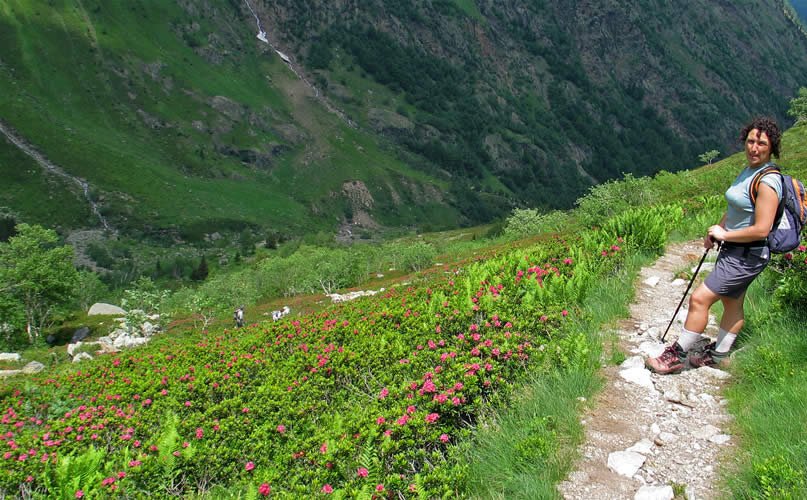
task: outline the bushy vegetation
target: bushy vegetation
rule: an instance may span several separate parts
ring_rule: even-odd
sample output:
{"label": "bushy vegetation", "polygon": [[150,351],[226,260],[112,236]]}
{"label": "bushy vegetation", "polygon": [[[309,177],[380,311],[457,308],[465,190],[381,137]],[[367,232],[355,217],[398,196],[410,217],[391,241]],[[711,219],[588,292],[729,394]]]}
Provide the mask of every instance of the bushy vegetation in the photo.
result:
{"label": "bushy vegetation", "polygon": [[[100,360],[78,373],[50,374],[30,388],[5,388],[8,407],[4,423],[11,430],[14,447],[5,458],[11,465],[0,480],[7,493],[24,488],[38,493],[80,490],[87,495],[146,492],[162,495],[204,492],[212,485],[271,486],[275,495],[292,497],[334,491],[345,496],[368,496],[375,493],[441,496],[453,492],[464,483],[464,468],[452,457],[451,446],[469,436],[469,428],[490,403],[508,401],[510,392],[527,372],[565,370],[589,362],[584,339],[563,326],[580,313],[580,305],[592,284],[619,266],[625,254],[617,238],[630,247],[635,235],[593,231],[579,239],[555,240],[479,262],[426,286],[394,289],[371,301],[359,301],[298,319],[260,325],[231,334],[227,330],[163,338],[145,349]],[[133,295],[145,310],[152,305],[155,293]],[[83,464],[87,474],[69,475],[63,470],[72,463]]]}

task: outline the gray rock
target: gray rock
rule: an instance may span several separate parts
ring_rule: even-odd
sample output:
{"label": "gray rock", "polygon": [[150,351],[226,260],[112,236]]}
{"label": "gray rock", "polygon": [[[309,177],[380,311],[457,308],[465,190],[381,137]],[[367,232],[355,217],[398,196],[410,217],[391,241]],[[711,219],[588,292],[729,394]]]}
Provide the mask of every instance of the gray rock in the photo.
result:
{"label": "gray rock", "polygon": [[26,365],[22,368],[21,372],[25,374],[33,374],[38,373],[45,369],[45,367],[42,363],[35,361],[31,361]]}
{"label": "gray rock", "polygon": [[708,366],[697,369],[701,374],[706,375],[713,378],[721,380],[725,380],[731,378],[731,374],[722,370],[716,369]]}
{"label": "gray rock", "polygon": [[654,388],[650,372],[646,369],[642,367],[638,368],[632,368],[625,370],[621,370],[619,373],[620,377],[629,382],[650,389]]}
{"label": "gray rock", "polygon": [[665,349],[665,345],[659,342],[653,341],[642,342],[639,346],[639,350],[647,356],[650,357],[656,357],[660,355]]}
{"label": "gray rock", "polygon": [[0,370],[0,379],[1,379],[12,376],[22,373],[22,371],[20,370]]}
{"label": "gray rock", "polygon": [[88,316],[101,315],[125,315],[126,311],[119,307],[114,305],[103,303],[94,303],[90,308],[88,312]]}
{"label": "gray rock", "polygon": [[624,370],[634,368],[644,368],[644,359],[640,356],[632,356],[624,361],[619,367]]}
{"label": "gray rock", "polygon": [[68,355],[72,357],[73,356],[75,351],[82,345],[82,342],[78,342],[74,343],[68,344],[66,350]]}
{"label": "gray rock", "polygon": [[659,434],[658,438],[664,443],[671,443],[675,441],[678,437],[678,436],[672,433],[668,432],[663,432]]}
{"label": "gray rock", "polygon": [[144,344],[148,342],[148,338],[138,337],[122,336],[115,339],[113,345],[115,349],[129,348],[139,346]]}
{"label": "gray rock", "polygon": [[0,353],[0,361],[10,361],[17,362],[21,361],[21,355],[18,353]]}
{"label": "gray rock", "polygon": [[78,329],[73,333],[70,343],[74,343],[82,341],[87,338],[90,334],[90,329],[85,326]]}
{"label": "gray rock", "polygon": [[634,500],[672,500],[674,496],[673,488],[667,484],[662,486],[644,486],[640,488],[634,497]]}
{"label": "gray rock", "polygon": [[661,278],[657,276],[653,276],[644,281],[644,283],[650,287],[654,287],[659,283],[660,279]]}
{"label": "gray rock", "polygon": [[638,442],[626,450],[626,451],[639,453],[645,455],[647,455],[653,449],[653,443],[647,439],[643,439]]}
{"label": "gray rock", "polygon": [[141,330],[144,336],[148,337],[153,335],[156,332],[157,328],[151,322],[147,321],[141,325]]}
{"label": "gray rock", "polygon": [[75,363],[85,360],[92,360],[93,358],[89,353],[85,352],[82,352],[77,354],[77,355],[73,357],[72,362]]}
{"label": "gray rock", "polygon": [[630,451],[617,451],[609,454],[607,462],[608,468],[614,472],[625,477],[632,478],[644,463],[647,457],[639,453]]}
{"label": "gray rock", "polygon": [[729,442],[731,438],[729,435],[723,434],[718,434],[709,438],[709,441],[716,444],[721,445],[727,444]]}
{"label": "gray rock", "polygon": [[692,436],[698,439],[706,440],[720,433],[720,429],[714,426],[710,425],[706,425],[702,427],[698,427],[692,430]]}

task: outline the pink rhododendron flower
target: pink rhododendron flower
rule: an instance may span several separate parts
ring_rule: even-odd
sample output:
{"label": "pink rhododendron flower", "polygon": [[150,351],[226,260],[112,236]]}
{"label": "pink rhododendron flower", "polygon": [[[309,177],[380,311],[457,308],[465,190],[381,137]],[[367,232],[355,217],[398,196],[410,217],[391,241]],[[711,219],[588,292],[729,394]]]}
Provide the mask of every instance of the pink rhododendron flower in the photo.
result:
{"label": "pink rhododendron flower", "polygon": [[84,494],[83,490],[77,490],[74,496],[76,497],[74,498],[83,498],[84,496]]}
{"label": "pink rhododendron flower", "polygon": [[320,453],[324,454],[327,453],[327,444],[326,442],[322,444],[320,448]]}
{"label": "pink rhododendron flower", "polygon": [[282,434],[286,432],[286,428],[285,426],[281,424],[282,425],[278,425],[276,429],[278,433],[280,433]]}
{"label": "pink rhododendron flower", "polygon": [[379,425],[380,425],[384,424],[386,421],[384,417],[382,416],[381,416],[376,419],[376,423]]}
{"label": "pink rhododendron flower", "polygon": [[382,400],[386,398],[388,396],[389,392],[387,388],[386,387],[382,389],[379,394],[378,399]]}
{"label": "pink rhododendron flower", "polygon": [[426,423],[432,423],[436,422],[439,418],[439,414],[435,413],[429,413],[425,418]]}
{"label": "pink rhododendron flower", "polygon": [[450,438],[446,433],[440,435],[439,440],[444,443],[448,442]]}
{"label": "pink rhododendron flower", "polygon": [[202,439],[204,435],[203,429],[201,428],[197,428],[195,433],[196,439]]}
{"label": "pink rhododendron flower", "polygon": [[376,491],[379,492],[380,492],[384,491],[384,487],[385,488],[383,484],[378,484],[376,487]]}
{"label": "pink rhododendron flower", "polygon": [[330,484],[326,484],[322,487],[321,491],[326,494],[331,494],[333,491],[333,489],[331,485]]}
{"label": "pink rhododendron flower", "polygon": [[568,315],[568,311],[564,309],[561,313],[563,317],[566,317]]}
{"label": "pink rhododendron flower", "polygon": [[259,487],[259,493],[263,496],[267,496],[270,494],[271,490],[271,486],[267,483],[262,483]]}
{"label": "pink rhododendron flower", "polygon": [[365,467],[361,467],[357,469],[357,475],[360,477],[367,477],[369,473],[368,469],[364,468]]}
{"label": "pink rhododendron flower", "polygon": [[250,461],[245,464],[245,470],[247,471],[251,471],[255,468],[255,464],[251,461]]}

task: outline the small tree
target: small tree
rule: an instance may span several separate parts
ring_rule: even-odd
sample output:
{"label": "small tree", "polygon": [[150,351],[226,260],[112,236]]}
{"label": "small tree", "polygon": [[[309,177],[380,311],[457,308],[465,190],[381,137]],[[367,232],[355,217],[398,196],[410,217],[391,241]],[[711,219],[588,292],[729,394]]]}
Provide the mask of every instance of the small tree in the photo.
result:
{"label": "small tree", "polygon": [[711,150],[702,154],[698,157],[700,161],[707,164],[707,165],[711,165],[712,161],[717,158],[721,153],[717,150]]}
{"label": "small tree", "polygon": [[794,117],[797,125],[807,123],[807,87],[801,87],[799,90],[798,96],[790,101],[790,106],[788,110],[788,115]]}
{"label": "small tree", "polygon": [[36,225],[20,224],[16,227],[17,235],[10,238],[7,243],[0,243],[0,289],[8,298],[21,304],[24,313],[29,343],[33,343],[35,339],[39,337],[41,330],[51,324],[58,309],[71,302],[78,280],[78,273],[73,264],[73,247],[58,245],[58,237],[55,231]]}
{"label": "small tree", "polygon": [[194,281],[204,281],[207,277],[209,273],[208,264],[207,264],[205,255],[202,255],[201,260],[198,267],[191,272],[191,279]]}

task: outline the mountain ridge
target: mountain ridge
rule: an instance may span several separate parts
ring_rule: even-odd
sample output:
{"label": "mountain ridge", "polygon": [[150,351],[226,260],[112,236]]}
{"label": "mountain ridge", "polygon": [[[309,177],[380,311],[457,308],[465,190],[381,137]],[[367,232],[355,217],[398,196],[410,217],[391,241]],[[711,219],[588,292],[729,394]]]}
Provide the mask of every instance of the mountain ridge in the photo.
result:
{"label": "mountain ridge", "polygon": [[[593,184],[629,173],[640,175],[695,166],[697,154],[709,149],[733,150],[736,125],[750,114],[769,112],[783,120],[786,104],[807,72],[807,40],[780,10],[756,0],[740,7],[730,2],[689,1],[672,7],[655,2],[639,5],[611,0],[568,2],[431,1],[396,4],[306,1],[250,2],[208,0],[167,5],[142,0],[122,7],[89,0],[46,7],[15,0],[0,9],[1,42],[11,50],[0,58],[0,89],[11,98],[0,105],[0,116],[55,163],[90,184],[104,217],[130,234],[158,235],[168,231],[190,241],[216,231],[251,229],[294,235],[350,227],[365,235],[390,226],[447,227],[489,220],[525,204],[546,209],[567,207]],[[8,144],[0,141],[0,168],[14,186],[0,200],[21,219],[48,219],[30,200],[51,198],[59,180],[44,182],[10,170],[34,171]],[[63,215],[55,219],[66,229],[94,224],[79,203],[59,194]],[[361,182],[373,203],[357,203],[349,193]],[[255,12],[271,46],[255,38]],[[756,32],[746,26],[752,12],[764,12]],[[772,72],[760,75],[753,69],[764,57]]]}

